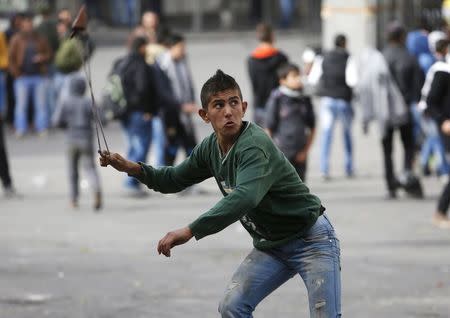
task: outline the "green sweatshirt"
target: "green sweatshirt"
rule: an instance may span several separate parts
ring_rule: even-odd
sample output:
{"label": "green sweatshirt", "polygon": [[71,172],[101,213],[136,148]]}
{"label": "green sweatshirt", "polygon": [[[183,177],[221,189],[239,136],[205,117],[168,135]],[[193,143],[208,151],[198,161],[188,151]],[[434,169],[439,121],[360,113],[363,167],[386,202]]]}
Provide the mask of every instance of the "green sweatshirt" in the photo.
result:
{"label": "green sweatshirt", "polygon": [[214,206],[188,226],[197,240],[220,231],[235,222],[239,220],[252,237],[254,246],[259,249],[267,249],[281,245],[295,238],[302,237],[315,222],[320,214],[321,204],[319,198],[312,194],[301,180],[293,167],[264,131],[260,127],[248,122],[244,122],[245,128],[233,146],[223,158],[219,148],[216,135],[212,134],[195,147],[190,156],[176,167],[165,167],[157,169],[141,163],[143,174],[138,179],[150,188],[163,193],[174,193],[208,178],[214,177],[224,197]]}

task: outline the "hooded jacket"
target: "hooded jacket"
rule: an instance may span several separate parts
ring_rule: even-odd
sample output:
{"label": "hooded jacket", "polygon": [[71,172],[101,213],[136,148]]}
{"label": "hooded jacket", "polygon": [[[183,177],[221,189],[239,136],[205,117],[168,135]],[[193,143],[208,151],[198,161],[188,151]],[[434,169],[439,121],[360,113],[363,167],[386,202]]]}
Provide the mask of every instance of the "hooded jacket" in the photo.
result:
{"label": "hooded jacket", "polygon": [[288,58],[281,52],[277,49],[273,47],[262,46],[260,45],[253,51],[248,59],[248,70],[252,86],[253,94],[254,98],[253,102],[255,108],[264,109],[267,101],[273,89],[275,89],[279,84],[277,73],[277,69],[284,63],[288,62]]}
{"label": "hooded jacket", "polygon": [[68,95],[61,99],[52,117],[52,125],[58,127],[65,127],[67,130],[67,142],[69,146],[75,146],[87,149],[92,149],[93,145],[93,116],[90,99],[85,95],[86,87],[86,83],[84,77],[79,74],[75,74],[69,81],[69,86]]}

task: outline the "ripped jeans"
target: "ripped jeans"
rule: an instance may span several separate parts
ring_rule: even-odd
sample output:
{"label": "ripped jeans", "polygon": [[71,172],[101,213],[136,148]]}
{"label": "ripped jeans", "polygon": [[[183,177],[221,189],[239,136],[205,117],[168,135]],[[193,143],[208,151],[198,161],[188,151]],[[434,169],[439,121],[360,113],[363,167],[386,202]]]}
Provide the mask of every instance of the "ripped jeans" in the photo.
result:
{"label": "ripped jeans", "polygon": [[252,313],[260,302],[273,291],[295,275],[299,274],[306,286],[308,293],[310,314],[311,318],[325,317],[330,318],[341,317],[341,292],[340,269],[340,250],[339,241],[336,236],[333,228],[326,215],[322,215],[304,238],[294,240],[280,247],[262,251],[255,249],[248,255],[234,274],[231,281],[219,306],[219,311],[223,317],[231,318],[244,317],[253,317]]}

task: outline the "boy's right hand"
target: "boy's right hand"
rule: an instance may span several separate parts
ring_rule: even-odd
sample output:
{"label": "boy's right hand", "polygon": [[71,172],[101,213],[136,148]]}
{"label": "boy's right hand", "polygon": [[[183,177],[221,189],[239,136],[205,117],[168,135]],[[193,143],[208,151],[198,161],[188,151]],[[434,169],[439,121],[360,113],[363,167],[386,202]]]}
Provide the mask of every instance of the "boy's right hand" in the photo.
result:
{"label": "boy's right hand", "polygon": [[121,172],[125,172],[131,175],[137,175],[140,173],[141,169],[140,165],[136,163],[130,161],[124,158],[117,153],[109,153],[108,151],[100,152],[100,165],[104,167],[110,165],[117,170]]}

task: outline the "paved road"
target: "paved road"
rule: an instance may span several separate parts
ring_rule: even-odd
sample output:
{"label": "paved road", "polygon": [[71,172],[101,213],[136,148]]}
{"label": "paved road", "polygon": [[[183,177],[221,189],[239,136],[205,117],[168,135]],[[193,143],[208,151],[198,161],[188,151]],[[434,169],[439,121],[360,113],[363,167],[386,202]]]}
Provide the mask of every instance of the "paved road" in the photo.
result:
{"label": "paved road", "polygon": [[[155,250],[157,242],[167,231],[185,225],[214,204],[220,197],[214,183],[210,180],[201,185],[206,194],[185,196],[152,193],[148,198],[139,200],[126,197],[121,188],[122,176],[110,169],[101,169],[105,197],[105,210],[100,214],[92,213],[88,185],[83,190],[80,210],[74,211],[68,207],[63,135],[57,132],[44,139],[33,137],[17,140],[10,134],[8,142],[13,175],[18,189],[24,194],[23,200],[0,201],[0,318],[52,317],[57,318],[102,317],[217,317],[217,304],[234,270],[251,248],[250,238],[237,223],[216,235],[175,249],[171,259],[158,256]],[[355,157],[358,175],[353,179],[343,178],[342,134],[338,131],[333,149],[332,182],[321,182],[318,171],[318,148],[316,142],[310,158],[309,186],[323,201],[340,237],[342,252],[343,312],[345,317],[450,317],[450,231],[437,230],[429,223],[441,185],[436,179],[425,179],[426,200],[417,201],[402,196],[395,202],[385,201],[381,167],[381,154],[375,130],[367,137],[361,135],[360,125],[355,121]],[[244,57],[256,43],[247,36],[204,39],[196,37],[189,45],[190,59],[197,88],[219,67],[235,76],[241,84],[244,96],[250,97]],[[256,310],[255,317],[308,317],[306,291],[300,279],[294,278],[267,298]],[[97,93],[114,57],[119,56],[124,51],[117,47],[100,47],[94,57],[93,69]],[[288,35],[279,38],[279,45],[296,61],[300,60],[301,51],[306,44],[314,42],[314,38]],[[119,126],[114,123],[106,128],[111,149],[124,152],[124,142]],[[205,136],[211,129],[198,121],[199,136]]]}

